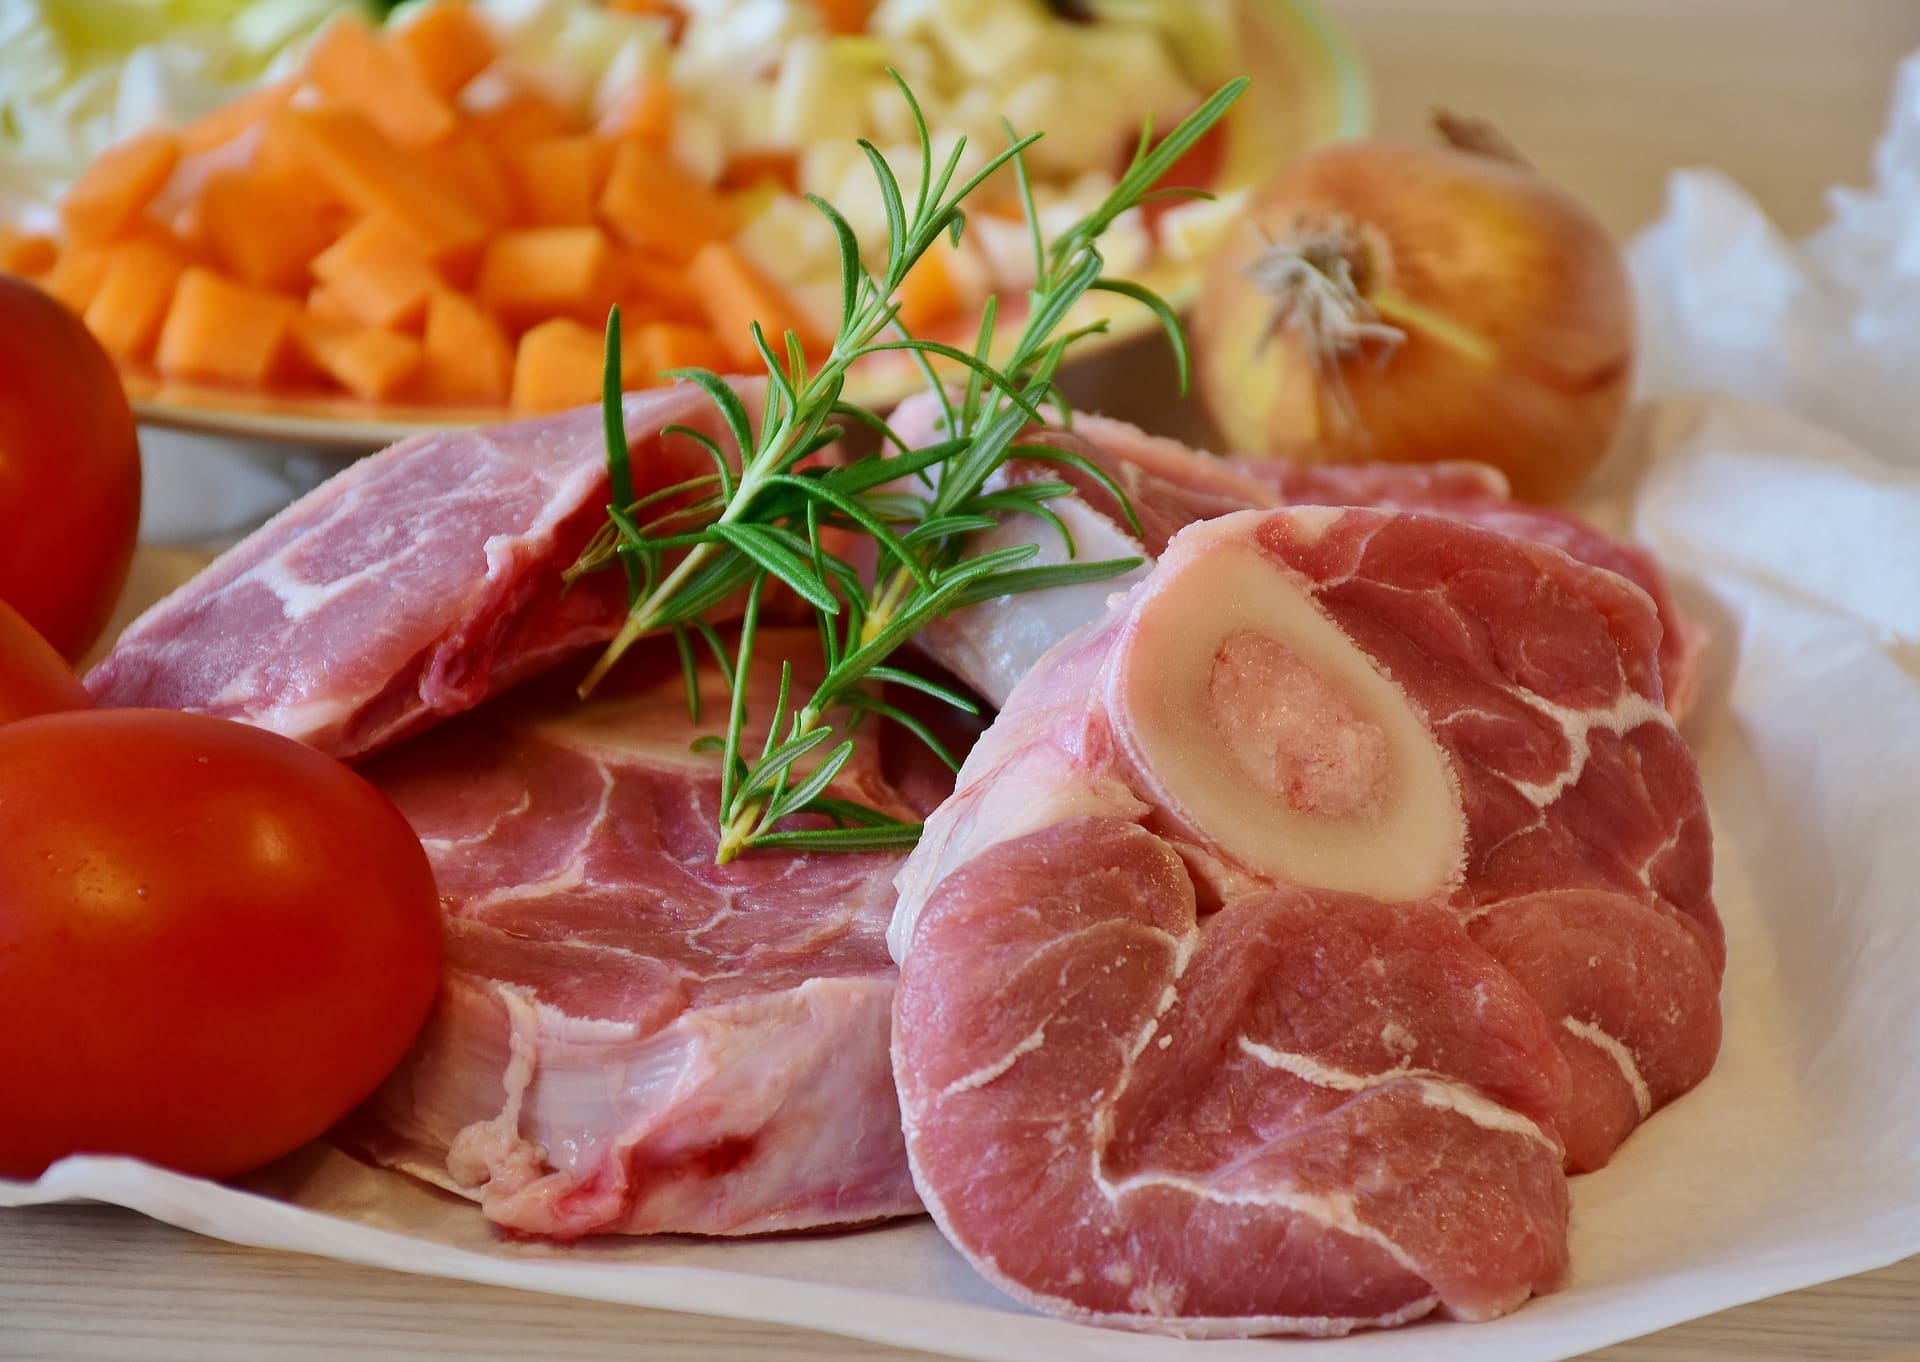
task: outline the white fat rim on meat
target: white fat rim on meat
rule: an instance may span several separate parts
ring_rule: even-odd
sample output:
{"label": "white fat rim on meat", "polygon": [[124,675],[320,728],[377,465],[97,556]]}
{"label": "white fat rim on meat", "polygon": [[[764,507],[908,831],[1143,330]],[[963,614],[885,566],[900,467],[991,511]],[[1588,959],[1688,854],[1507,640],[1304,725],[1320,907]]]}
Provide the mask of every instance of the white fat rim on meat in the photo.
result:
{"label": "white fat rim on meat", "polygon": [[496,991],[507,1014],[509,1062],[502,1076],[503,1107],[495,1117],[469,1125],[457,1133],[450,1144],[445,1159],[447,1173],[460,1191],[467,1194],[501,1174],[510,1163],[521,1165],[523,1173],[536,1173],[546,1160],[546,1149],[525,1138],[520,1130],[523,1107],[537,1069],[537,1038],[541,1029],[538,1005],[524,989],[503,986]]}
{"label": "white fat rim on meat", "polygon": [[1632,1091],[1639,1117],[1644,1121],[1651,1114],[1652,1104],[1650,1089],[1640,1071],[1634,1054],[1625,1044],[1594,1023],[1580,1020],[1570,1015],[1562,1018],[1562,1025],[1564,1029],[1606,1053],[1614,1062]]}
{"label": "white fat rim on meat", "polygon": [[1307,1055],[1279,1051],[1243,1036],[1238,1041],[1241,1051],[1267,1066],[1291,1074],[1311,1084],[1338,1091],[1355,1092],[1407,1081],[1418,1086],[1424,1105],[1449,1110],[1483,1129],[1512,1134],[1534,1141],[1560,1155],[1560,1147],[1530,1118],[1490,1099],[1457,1080],[1430,1070],[1397,1068],[1374,1074],[1361,1074],[1328,1066]]}

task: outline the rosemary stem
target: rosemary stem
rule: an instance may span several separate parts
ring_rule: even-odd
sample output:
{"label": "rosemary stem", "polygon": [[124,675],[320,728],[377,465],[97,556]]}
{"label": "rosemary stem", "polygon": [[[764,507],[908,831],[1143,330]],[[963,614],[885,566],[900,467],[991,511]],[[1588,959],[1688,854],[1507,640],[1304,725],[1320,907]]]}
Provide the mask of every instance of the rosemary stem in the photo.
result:
{"label": "rosemary stem", "polygon": [[864,622],[861,633],[862,644],[869,643],[889,626],[913,583],[912,576],[896,564],[877,598],[873,609]]}

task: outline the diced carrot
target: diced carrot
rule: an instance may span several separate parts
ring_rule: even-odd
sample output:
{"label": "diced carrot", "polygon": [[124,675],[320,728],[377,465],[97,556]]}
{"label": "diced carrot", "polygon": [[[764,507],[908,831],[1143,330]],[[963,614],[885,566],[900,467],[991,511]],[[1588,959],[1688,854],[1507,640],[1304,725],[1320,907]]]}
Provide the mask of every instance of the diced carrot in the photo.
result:
{"label": "diced carrot", "polygon": [[953,270],[953,248],[943,235],[914,265],[904,278],[897,296],[900,304],[899,320],[909,331],[917,334],[948,320],[963,310],[967,301]]}
{"label": "diced carrot", "polygon": [[649,323],[637,319],[623,309],[620,318],[621,352],[621,381],[623,390],[630,391],[657,385],[649,362],[645,346],[640,337],[640,329]]}
{"label": "diced carrot", "polygon": [[379,215],[363,218],[335,243],[313,259],[313,275],[332,290],[346,311],[364,325],[375,327],[405,327],[423,317],[428,296],[441,280],[417,242],[390,219]]}
{"label": "diced carrot", "polygon": [[464,0],[433,0],[388,31],[388,40],[395,52],[425,87],[443,99],[450,99],[497,56],[497,44],[485,23]]}
{"label": "diced carrot", "polygon": [[71,186],[61,205],[62,220],[70,237],[77,241],[104,241],[121,234],[150,203],[172,175],[181,155],[178,138],[170,131],[154,129],[101,152]]}
{"label": "diced carrot", "polygon": [[46,275],[39,281],[42,288],[74,313],[83,316],[105,276],[111,259],[105,247],[100,245],[74,244],[62,251]]}
{"label": "diced carrot", "polygon": [[38,275],[44,273],[54,265],[59,251],[51,237],[23,232],[0,226],[0,273],[15,275]]}
{"label": "diced carrot", "polygon": [[110,354],[123,361],[143,359],[154,344],[186,262],[179,248],[155,240],[137,239],[104,247],[109,264],[83,315],[88,328]]}
{"label": "diced carrot", "polygon": [[423,352],[419,340],[388,330],[315,316],[310,310],[297,313],[290,328],[295,350],[317,374],[334,382],[370,402],[394,397],[418,373]]}
{"label": "diced carrot", "polygon": [[449,104],[422,81],[411,66],[393,50],[383,45],[364,21],[351,14],[342,14],[326,25],[307,52],[305,77],[325,94],[364,115],[385,138],[399,148],[416,150],[433,144],[453,132],[458,119]]}
{"label": "diced carrot", "polygon": [[367,400],[383,400],[393,397],[419,371],[422,354],[421,343],[418,339],[381,328],[367,328],[336,350],[329,371],[347,390]]}
{"label": "diced carrot", "polygon": [[681,0],[607,0],[606,8],[616,12],[647,17],[659,17],[668,20],[670,25],[668,36],[670,43],[677,43],[686,22],[686,15]]}
{"label": "diced carrot", "polygon": [[201,379],[250,386],[262,385],[279,369],[296,306],[292,299],[236,282],[197,265],[186,270],[179,280],[158,340],[156,363],[163,376],[179,379]]}
{"label": "diced carrot", "polygon": [[718,188],[726,191],[738,191],[751,189],[769,181],[788,193],[798,192],[798,157],[794,152],[782,150],[746,150],[735,153],[723,169]]}
{"label": "diced carrot", "polygon": [[386,141],[362,116],[345,108],[284,109],[269,120],[269,139],[286,141],[285,157],[304,166],[363,216],[385,215],[412,234],[434,263],[456,268],[460,260],[472,260],[488,232],[484,217],[413,158]]}
{"label": "diced carrot", "polygon": [[337,289],[325,284],[318,284],[308,292],[306,311],[315,318],[355,326],[361,326]]}
{"label": "diced carrot", "polygon": [[676,321],[704,325],[706,315],[697,292],[680,267],[670,265],[639,251],[627,251],[620,261],[620,283],[618,297],[624,309],[640,319]]}
{"label": "diced carrot", "polygon": [[524,220],[535,225],[573,226],[590,225],[595,221],[595,207],[610,171],[612,148],[602,139],[589,134],[530,141],[508,151],[507,160]]}
{"label": "diced carrot", "polygon": [[488,246],[476,285],[477,298],[509,324],[524,325],[561,314],[590,322],[604,318],[620,284],[615,259],[604,234],[596,227],[542,227],[499,233]]}
{"label": "diced carrot", "polygon": [[292,80],[279,80],[248,92],[183,127],[179,132],[180,147],[183,154],[196,154],[219,148],[264,121],[268,115],[287,104],[296,88]]}
{"label": "diced carrot", "polygon": [[534,88],[515,89],[499,101],[468,114],[468,127],[489,145],[503,152],[512,147],[530,141],[567,134],[575,130],[573,117],[549,96]]}
{"label": "diced carrot", "polygon": [[511,398],[513,407],[529,410],[555,410],[597,402],[602,392],[603,334],[570,318],[555,318],[533,327],[521,337],[515,362]]}
{"label": "diced carrot", "polygon": [[630,139],[618,145],[612,170],[598,206],[601,216],[631,243],[675,261],[690,260],[702,247],[730,236],[739,226],[732,206],[720,195],[696,179],[664,153]]}
{"label": "diced carrot", "polygon": [[623,334],[623,351],[630,350],[637,360],[642,382],[648,387],[669,381],[662,377],[668,370],[699,367],[722,372],[731,366],[728,353],[706,329],[669,322],[644,322]]}
{"label": "diced carrot", "polygon": [[306,286],[311,261],[342,230],[341,212],[315,193],[311,185],[293,176],[250,168],[213,174],[203,186],[196,210],[199,236],[225,270],[246,283],[277,290],[294,291]]}
{"label": "diced carrot", "polygon": [[351,318],[341,314],[317,312],[310,306],[296,311],[289,325],[288,363],[285,367],[296,377],[331,384],[334,380],[329,366],[337,352],[365,328]]}
{"label": "diced carrot", "polygon": [[670,144],[674,126],[675,106],[671,84],[658,74],[645,78],[603,126],[610,136],[635,139],[663,150]]}
{"label": "diced carrot", "polygon": [[514,368],[514,352],[498,323],[470,298],[447,289],[437,289],[429,299],[419,389],[428,400],[476,406],[497,406],[508,400]]}
{"label": "diced carrot", "polygon": [[705,309],[713,333],[736,366],[756,370],[762,362],[751,338],[749,325],[757,320],[776,354],[783,353],[783,335],[788,330],[796,331],[809,354],[823,348],[806,314],[729,243],[716,241],[703,248],[693,259],[687,271]]}
{"label": "diced carrot", "polygon": [[490,148],[475,136],[458,133],[423,154],[426,163],[439,178],[493,225],[504,225],[514,219],[514,202],[509,180],[499,160]]}
{"label": "diced carrot", "polygon": [[874,0],[814,0],[830,32],[845,35],[857,35],[865,32]]}

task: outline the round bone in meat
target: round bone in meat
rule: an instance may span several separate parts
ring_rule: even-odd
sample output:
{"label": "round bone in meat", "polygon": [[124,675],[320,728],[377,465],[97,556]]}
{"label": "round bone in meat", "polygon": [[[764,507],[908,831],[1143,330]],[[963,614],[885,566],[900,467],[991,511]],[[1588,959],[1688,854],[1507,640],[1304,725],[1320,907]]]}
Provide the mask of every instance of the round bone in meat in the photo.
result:
{"label": "round bone in meat", "polygon": [[[1164,822],[1244,875],[1395,900],[1421,898],[1448,890],[1458,875],[1464,832],[1460,803],[1445,757],[1405,695],[1317,607],[1294,575],[1245,536],[1243,519],[1227,517],[1197,524],[1182,536],[1183,554],[1167,561],[1132,601],[1107,673],[1106,703],[1116,734]],[[1339,512],[1315,509],[1293,517],[1302,532],[1339,519]]]}
{"label": "round bone in meat", "polygon": [[1649,1113],[1703,1078],[1718,1047],[1719,927],[1710,896],[1711,846],[1696,770],[1660,700],[1659,623],[1644,592],[1556,551],[1430,515],[1298,509],[1235,514],[1181,532],[1154,571],[1103,620],[1061,642],[1017,686],[904,870],[890,942],[902,968],[891,1048],[914,1184],[946,1235],[988,1278],[1025,1303],[1071,1318],[1186,1336],[1345,1332],[1439,1312],[1470,1320],[1501,1314],[1559,1283],[1566,1264],[1566,1170],[1596,1166]]}

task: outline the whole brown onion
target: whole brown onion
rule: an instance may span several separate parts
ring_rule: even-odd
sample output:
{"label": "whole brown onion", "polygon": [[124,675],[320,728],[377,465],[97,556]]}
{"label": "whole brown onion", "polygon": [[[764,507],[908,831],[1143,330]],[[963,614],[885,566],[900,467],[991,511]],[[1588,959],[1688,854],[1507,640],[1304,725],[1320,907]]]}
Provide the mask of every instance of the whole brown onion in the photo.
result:
{"label": "whole brown onion", "polygon": [[1631,294],[1623,258],[1611,236],[1580,202],[1527,167],[1490,128],[1442,117],[1450,146],[1372,139],[1329,144],[1296,158],[1256,194],[1212,261],[1192,319],[1200,392],[1228,440],[1240,450],[1331,462],[1479,459],[1503,469],[1521,498],[1552,502],[1569,494],[1606,452],[1628,401],[1634,344]]}

